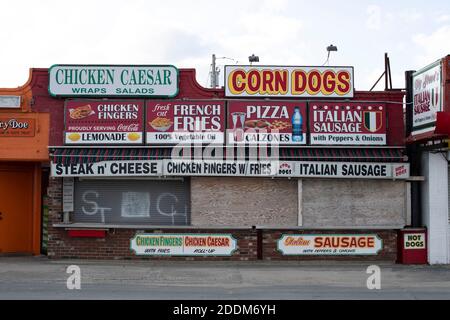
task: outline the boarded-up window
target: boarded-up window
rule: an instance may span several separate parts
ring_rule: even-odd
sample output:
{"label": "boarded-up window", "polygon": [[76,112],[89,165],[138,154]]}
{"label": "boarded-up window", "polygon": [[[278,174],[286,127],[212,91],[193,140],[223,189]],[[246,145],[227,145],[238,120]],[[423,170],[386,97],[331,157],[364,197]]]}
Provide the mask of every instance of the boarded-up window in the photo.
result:
{"label": "boarded-up window", "polygon": [[190,225],[189,182],[180,180],[106,180],[87,179],[75,181],[75,196],[73,221],[112,224],[136,224],[169,225]]}

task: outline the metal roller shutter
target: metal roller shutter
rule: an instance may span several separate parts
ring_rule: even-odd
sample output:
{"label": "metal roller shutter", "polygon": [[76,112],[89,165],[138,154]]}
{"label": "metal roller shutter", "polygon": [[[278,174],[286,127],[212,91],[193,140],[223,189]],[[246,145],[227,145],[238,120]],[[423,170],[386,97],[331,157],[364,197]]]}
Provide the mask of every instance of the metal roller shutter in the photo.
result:
{"label": "metal roller shutter", "polygon": [[74,200],[74,213],[72,218],[73,222],[83,222],[113,224],[148,224],[161,226],[170,225],[190,225],[189,180],[113,180],[79,179],[75,181]]}

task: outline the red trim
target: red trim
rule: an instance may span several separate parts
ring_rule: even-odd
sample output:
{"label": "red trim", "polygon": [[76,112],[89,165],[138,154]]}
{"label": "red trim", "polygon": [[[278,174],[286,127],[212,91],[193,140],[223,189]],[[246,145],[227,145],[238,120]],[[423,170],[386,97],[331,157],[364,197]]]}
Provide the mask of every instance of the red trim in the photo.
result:
{"label": "red trim", "polygon": [[74,238],[105,238],[106,236],[106,231],[104,230],[68,230],[68,236]]}
{"label": "red trim", "polygon": [[449,137],[447,135],[437,134],[436,134],[432,132],[428,132],[424,133],[415,135],[411,135],[405,139],[405,143],[408,144],[410,144],[429,141],[435,140],[446,139]]}

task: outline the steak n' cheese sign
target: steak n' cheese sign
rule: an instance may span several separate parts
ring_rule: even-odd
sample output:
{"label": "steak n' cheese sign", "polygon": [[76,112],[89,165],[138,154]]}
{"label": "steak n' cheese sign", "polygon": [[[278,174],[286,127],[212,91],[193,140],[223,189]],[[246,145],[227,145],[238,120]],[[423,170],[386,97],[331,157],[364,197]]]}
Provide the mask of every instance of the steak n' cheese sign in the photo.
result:
{"label": "steak n' cheese sign", "polygon": [[310,131],[311,145],[386,145],[386,105],[375,103],[371,104],[363,103],[322,103],[310,103],[309,117],[310,123]]}

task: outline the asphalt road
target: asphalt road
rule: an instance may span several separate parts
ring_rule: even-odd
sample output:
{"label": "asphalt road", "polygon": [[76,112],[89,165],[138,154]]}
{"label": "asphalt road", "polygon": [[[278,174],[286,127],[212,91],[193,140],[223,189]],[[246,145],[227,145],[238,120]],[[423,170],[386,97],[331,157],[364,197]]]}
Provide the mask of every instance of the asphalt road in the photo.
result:
{"label": "asphalt road", "polygon": [[[138,261],[49,260],[45,257],[0,257],[0,299],[156,299],[175,299],[184,300],[223,299],[232,300],[281,299],[285,300],[302,299],[450,299],[450,266],[410,266],[382,263],[378,265],[381,271],[381,289],[368,290],[366,282],[369,276],[366,272],[368,266],[373,263],[339,262],[183,262]],[[79,265],[81,274],[80,289],[67,290],[67,280],[70,275],[66,272],[69,265]]]}

